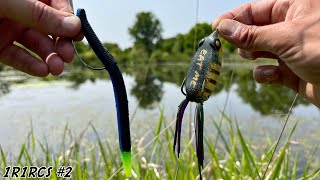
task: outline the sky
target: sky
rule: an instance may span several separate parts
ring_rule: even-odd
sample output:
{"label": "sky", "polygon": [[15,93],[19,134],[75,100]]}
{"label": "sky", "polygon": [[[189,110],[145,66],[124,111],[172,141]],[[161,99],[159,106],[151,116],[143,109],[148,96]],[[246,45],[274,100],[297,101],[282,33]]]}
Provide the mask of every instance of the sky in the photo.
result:
{"label": "sky", "polygon": [[[196,8],[197,0],[74,0],[74,9],[83,8],[85,9],[90,23],[101,41],[117,43],[122,48],[126,48],[131,46],[133,42],[128,33],[128,28],[134,24],[136,14],[143,11],[151,11],[161,22],[163,29],[163,38],[173,37],[179,33],[187,33],[196,22]],[[206,22],[211,24],[218,16],[243,4],[254,1],[252,0],[199,0],[199,22]]]}

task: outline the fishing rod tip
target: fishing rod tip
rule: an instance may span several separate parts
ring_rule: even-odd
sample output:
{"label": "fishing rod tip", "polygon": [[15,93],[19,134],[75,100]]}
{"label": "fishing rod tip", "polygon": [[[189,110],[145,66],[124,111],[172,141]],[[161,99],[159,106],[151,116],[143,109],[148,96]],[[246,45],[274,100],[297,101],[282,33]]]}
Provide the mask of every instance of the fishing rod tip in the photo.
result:
{"label": "fishing rod tip", "polygon": [[123,164],[125,174],[127,177],[131,177],[132,171],[132,157],[131,152],[123,152],[125,151],[121,152],[121,156]]}

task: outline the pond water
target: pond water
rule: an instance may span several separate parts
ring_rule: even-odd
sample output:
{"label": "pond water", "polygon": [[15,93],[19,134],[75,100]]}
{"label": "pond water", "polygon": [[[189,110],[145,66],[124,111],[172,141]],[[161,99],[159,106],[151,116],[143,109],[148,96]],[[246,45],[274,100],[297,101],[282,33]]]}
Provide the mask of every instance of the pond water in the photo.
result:
{"label": "pond water", "polygon": [[[112,85],[106,72],[94,72],[85,70],[71,71],[52,81],[37,79],[28,76],[12,84],[11,76],[3,75],[1,88],[3,93],[0,99],[0,144],[7,151],[15,152],[27,138],[32,126],[36,139],[42,141],[47,141],[49,145],[55,146],[61,137],[66,123],[74,136],[79,135],[91,121],[97,129],[102,138],[106,138],[117,143],[117,136],[116,113]],[[214,137],[216,132],[212,121],[219,122],[227,96],[229,95],[225,112],[233,121],[237,121],[248,140],[258,145],[265,143],[267,136],[274,142],[281,131],[285,117],[296,94],[283,87],[256,84],[252,79],[251,68],[238,68],[242,70],[234,70],[231,78],[232,71],[230,67],[226,66],[222,70],[221,78],[216,89],[210,99],[204,103],[205,123],[205,135]],[[168,125],[175,120],[177,107],[184,98],[180,91],[180,86],[187,69],[188,65],[159,66],[149,67],[128,66],[122,68],[127,89],[131,122],[132,139],[139,139],[147,133],[156,131],[161,108],[163,109],[166,123]],[[320,112],[318,108],[299,98],[294,106],[287,129],[286,134],[297,120],[299,123],[293,140],[303,147],[301,151],[312,152],[313,148],[320,143]],[[186,112],[184,125],[189,123],[192,118],[195,105],[191,103],[191,108]],[[92,130],[87,132],[87,138],[93,138]],[[232,82],[229,93],[229,82]]]}

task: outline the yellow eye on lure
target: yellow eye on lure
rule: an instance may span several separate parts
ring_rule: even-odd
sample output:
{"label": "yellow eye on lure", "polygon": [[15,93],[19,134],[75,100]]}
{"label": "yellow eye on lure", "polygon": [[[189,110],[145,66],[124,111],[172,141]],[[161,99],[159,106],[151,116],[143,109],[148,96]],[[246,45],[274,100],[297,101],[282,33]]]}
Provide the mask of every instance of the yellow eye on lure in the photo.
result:
{"label": "yellow eye on lure", "polygon": [[203,102],[207,100],[212,93],[215,88],[220,73],[221,65],[222,46],[219,37],[218,30],[216,30],[211,34],[204,38],[199,42],[197,51],[195,55],[185,78],[183,82],[181,88],[181,92],[187,97],[181,103],[178,110],[176,124],[173,149],[176,150],[176,143],[177,147],[178,158],[180,151],[181,131],[181,127],[183,115],[189,101],[198,103],[195,110],[195,125],[196,147],[199,171],[200,175],[200,179],[202,179],[201,172],[201,167],[203,167],[204,154],[203,141],[203,127],[204,121],[203,106]]}

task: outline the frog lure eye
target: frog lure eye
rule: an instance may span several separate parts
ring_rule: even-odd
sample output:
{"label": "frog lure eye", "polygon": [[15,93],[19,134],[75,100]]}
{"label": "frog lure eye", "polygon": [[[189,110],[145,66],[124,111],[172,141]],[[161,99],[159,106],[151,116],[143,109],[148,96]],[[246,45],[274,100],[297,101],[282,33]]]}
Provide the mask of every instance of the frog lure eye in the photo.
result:
{"label": "frog lure eye", "polygon": [[204,155],[203,138],[204,115],[203,108],[203,102],[207,100],[214,90],[220,73],[221,65],[221,60],[222,50],[221,43],[219,38],[218,29],[216,29],[213,33],[208,36],[204,38],[199,42],[197,51],[192,61],[186,76],[183,82],[181,87],[181,91],[186,97],[181,103],[178,110],[177,114],[173,148],[174,151],[177,151],[178,159],[180,153],[181,131],[182,121],[184,112],[189,102],[196,102],[195,116],[194,117],[195,123],[196,151],[200,176],[200,179],[202,179],[201,174],[201,169],[203,166]]}

